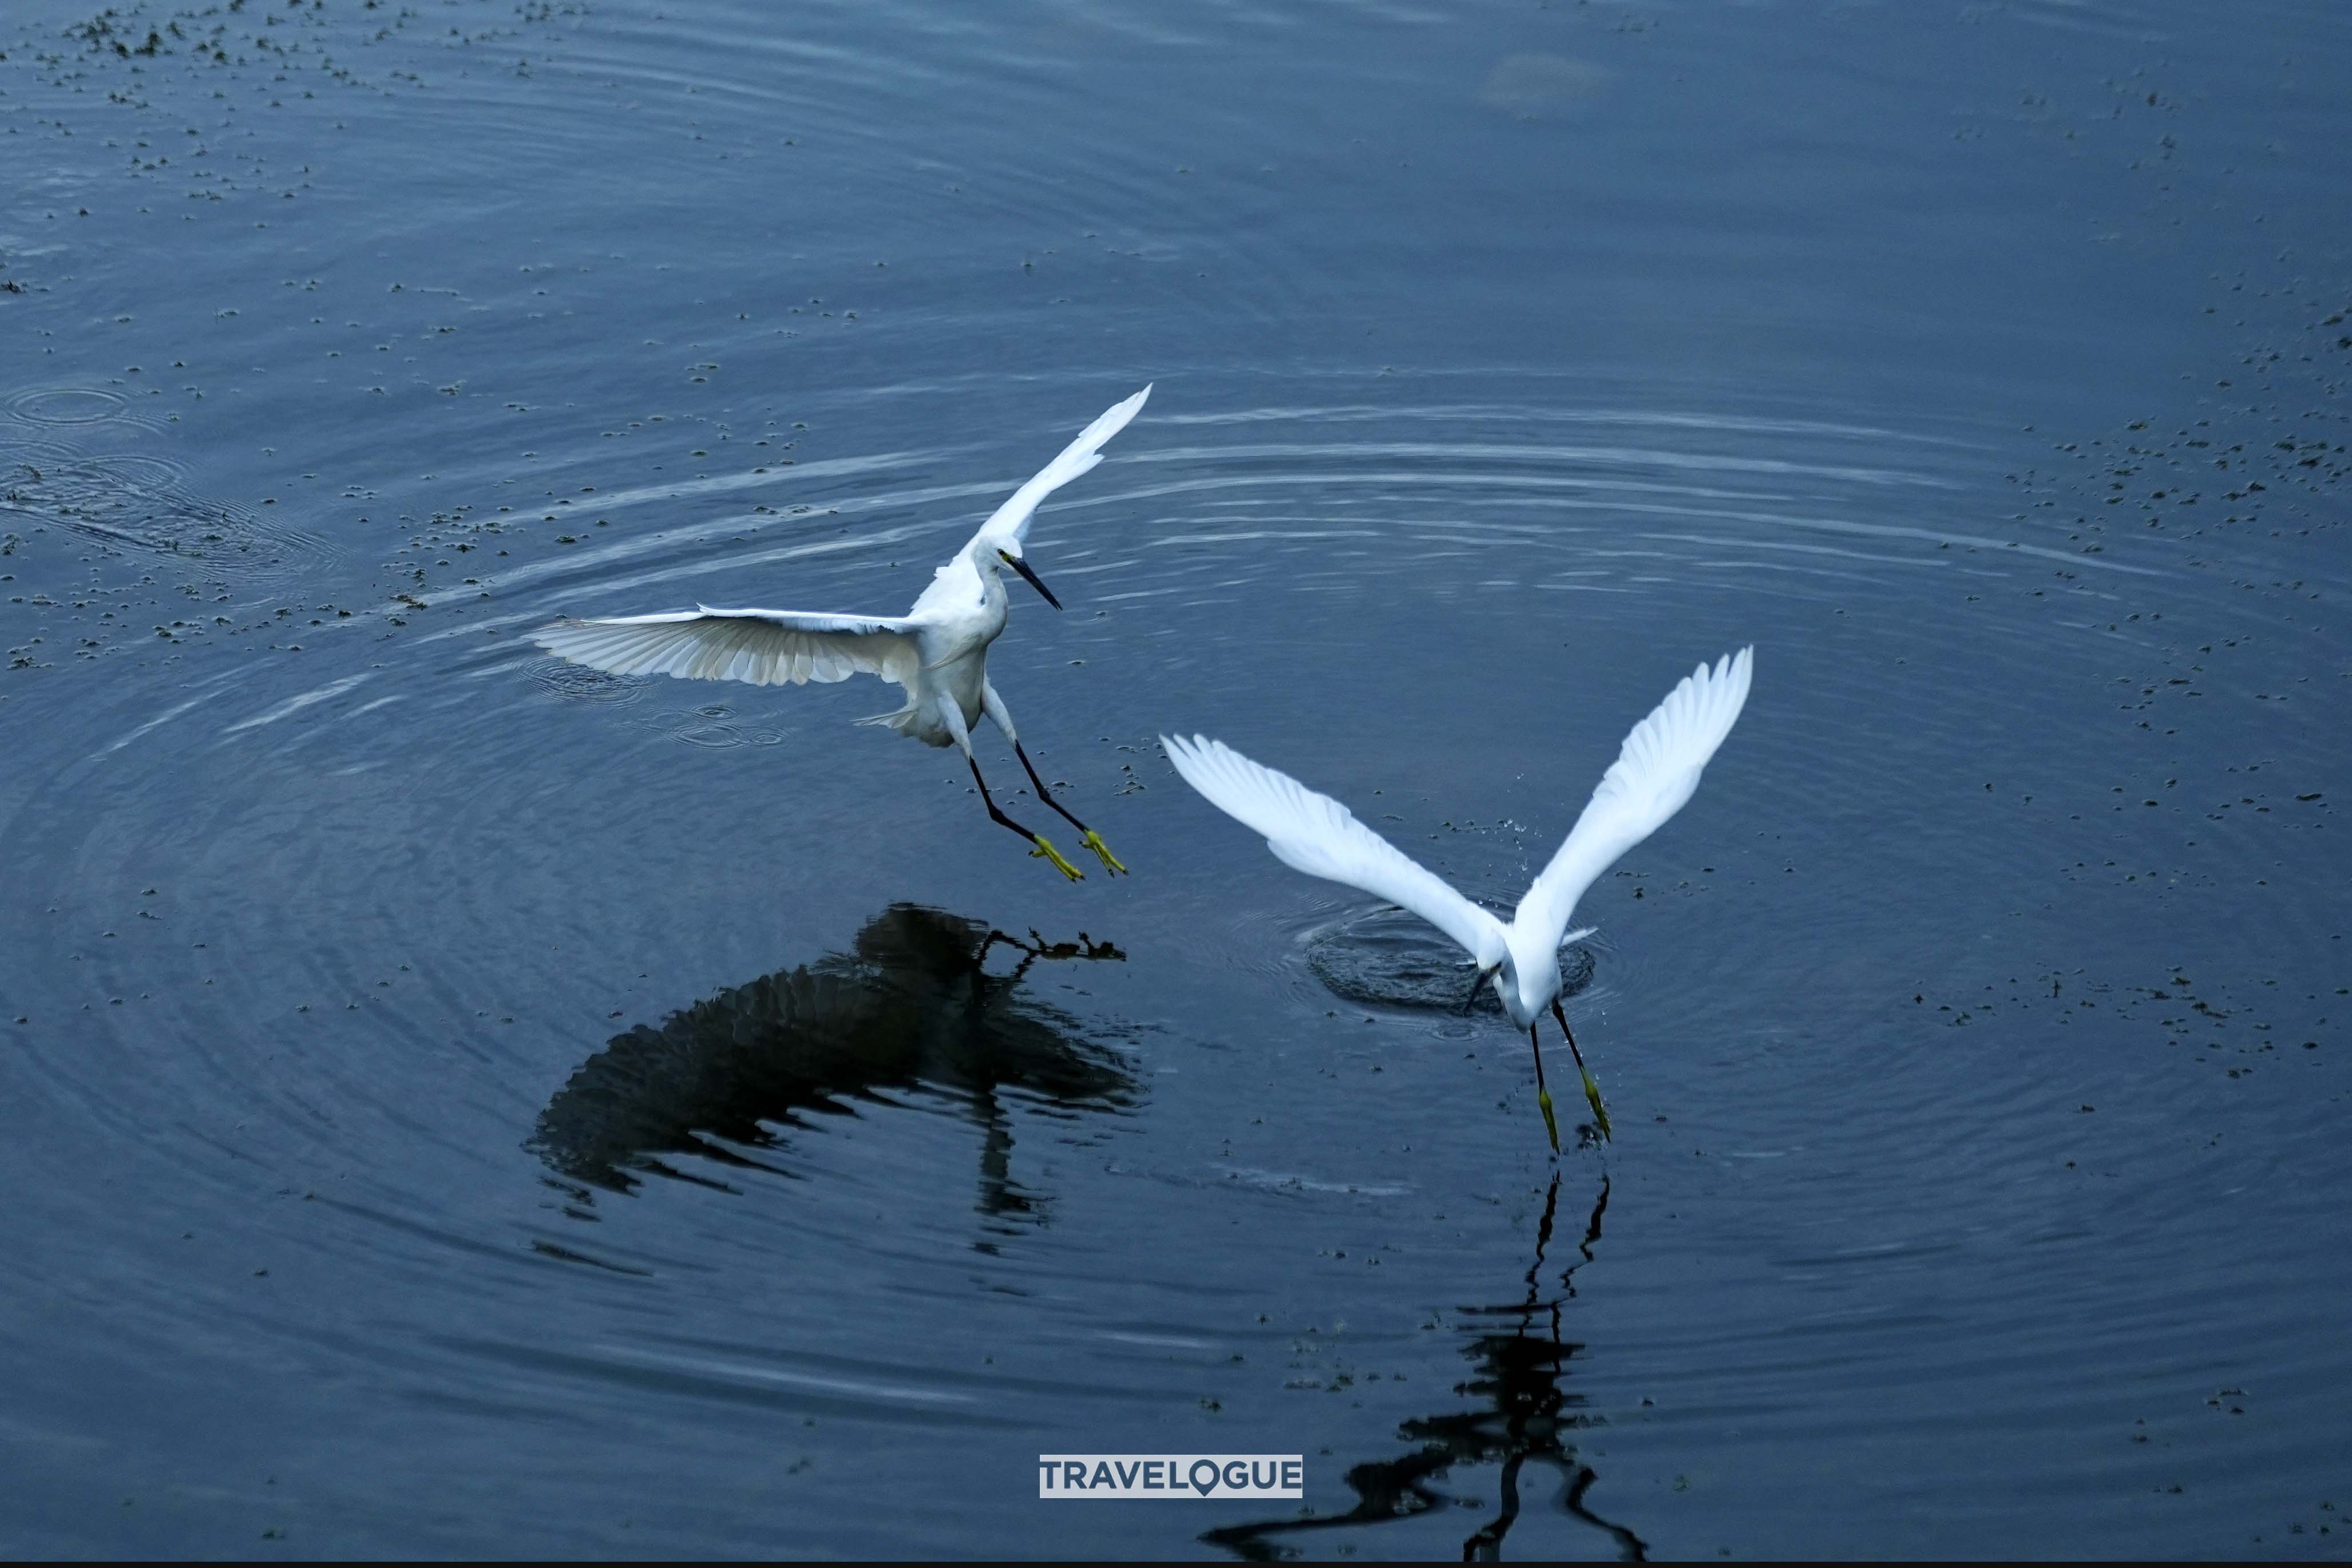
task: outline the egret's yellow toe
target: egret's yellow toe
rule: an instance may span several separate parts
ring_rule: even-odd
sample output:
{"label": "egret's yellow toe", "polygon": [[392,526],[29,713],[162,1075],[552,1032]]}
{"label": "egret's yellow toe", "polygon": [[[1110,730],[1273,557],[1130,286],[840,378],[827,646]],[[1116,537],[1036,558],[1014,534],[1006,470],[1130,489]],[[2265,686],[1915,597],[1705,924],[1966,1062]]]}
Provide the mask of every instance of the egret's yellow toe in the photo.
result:
{"label": "egret's yellow toe", "polygon": [[1065,858],[1052,844],[1042,836],[1034,837],[1034,847],[1032,852],[1033,858],[1045,858],[1071,881],[1083,880],[1083,873]]}
{"label": "egret's yellow toe", "polygon": [[1090,829],[1085,832],[1082,841],[1085,846],[1096,853],[1108,871],[1112,874],[1125,874],[1128,868],[1113,856],[1097,832]]}
{"label": "egret's yellow toe", "polygon": [[1598,1130],[1605,1140],[1612,1136],[1610,1121],[1595,1081],[1588,1070],[1583,1076],[1583,1082],[1588,1100],[1594,1110]]}

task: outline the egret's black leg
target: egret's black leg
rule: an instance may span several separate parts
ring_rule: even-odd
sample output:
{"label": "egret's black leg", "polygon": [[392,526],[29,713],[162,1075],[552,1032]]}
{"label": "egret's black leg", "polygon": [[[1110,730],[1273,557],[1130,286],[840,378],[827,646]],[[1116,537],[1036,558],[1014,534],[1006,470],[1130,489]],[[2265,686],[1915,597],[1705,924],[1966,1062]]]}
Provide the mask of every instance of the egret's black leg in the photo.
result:
{"label": "egret's black leg", "polygon": [[1083,874],[1066,861],[1047,841],[1012,819],[996,805],[974,759],[967,759],[992,820],[1030,840],[1034,847],[1033,853],[1046,858],[1071,880],[1082,879]]}
{"label": "egret's black leg", "polygon": [[1612,1137],[1611,1125],[1595,1080],[1586,1066],[1575,1043],[1560,1002],[1556,997],[1551,1003],[1551,1009],[1569,1044],[1582,1078],[1585,1090],[1595,1113],[1597,1126],[1604,1139]]}
{"label": "egret's black leg", "polygon": [[1530,1025],[1530,1043],[1534,1052],[1536,1070],[1538,1081],[1538,1104],[1546,1121],[1552,1150],[1557,1154],[1559,1147],[1553,1103],[1546,1084],[1540,1054],[1539,1039],[1537,1027]]}
{"label": "egret's black leg", "polygon": [[1015,753],[1032,781],[1040,800],[1061,815],[1082,832],[1088,831],[1085,824],[1060,804],[1042,780],[1022,744],[1016,740],[1013,742]]}
{"label": "egret's black leg", "polygon": [[1026,838],[1034,839],[1034,835],[1007,816],[997,806],[974,760],[967,759],[987,810],[992,820]]}
{"label": "egret's black leg", "polygon": [[1562,1030],[1572,1055],[1580,1071],[1589,1075],[1589,1071],[1582,1060],[1580,1050],[1576,1045],[1565,1016],[1564,1010],[1559,1001],[1556,997],[1551,1004],[1551,1009]]}
{"label": "egret's black leg", "polygon": [[1061,804],[1044,783],[1019,741],[1015,739],[1013,742],[1014,752],[1030,778],[1040,800],[1061,815],[1081,832],[1083,844],[1096,852],[1108,872],[1115,875],[1126,872],[1126,868],[1112,856],[1097,835]]}

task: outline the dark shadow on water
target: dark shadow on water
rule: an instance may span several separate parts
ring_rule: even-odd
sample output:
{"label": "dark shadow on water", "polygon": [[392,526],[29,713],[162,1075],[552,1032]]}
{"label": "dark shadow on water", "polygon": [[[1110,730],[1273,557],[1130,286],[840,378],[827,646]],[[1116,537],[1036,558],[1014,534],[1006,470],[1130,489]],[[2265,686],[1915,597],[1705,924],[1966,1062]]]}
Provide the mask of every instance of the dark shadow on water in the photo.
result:
{"label": "dark shadow on water", "polygon": [[726,1182],[683,1169],[665,1155],[794,1177],[781,1159],[791,1132],[812,1130],[817,1119],[892,1103],[889,1091],[929,1091],[961,1104],[982,1131],[980,1211],[1003,1219],[1033,1215],[1043,1200],[1013,1180],[1007,1090],[1056,1113],[1114,1112],[1133,1103],[1138,1084],[1117,1052],[1089,1040],[1077,1019],[1019,993],[1023,980],[1038,961],[1116,961],[1125,956],[1108,942],[1024,941],[944,912],[903,903],[887,909],[860,930],[853,949],[717,994],[654,1026],[636,1025],[583,1063],[541,1114],[530,1143],[579,1203],[593,1203],[593,1189],[627,1194],[649,1174],[732,1191]]}
{"label": "dark shadow on water", "polygon": [[1545,1277],[1560,1184],[1555,1173],[1539,1224],[1523,1300],[1512,1304],[1459,1309],[1472,1374],[1454,1390],[1478,1402],[1474,1407],[1403,1421],[1397,1436],[1417,1446],[1411,1453],[1353,1466],[1343,1478],[1359,1500],[1347,1513],[1226,1527],[1205,1532],[1200,1539],[1251,1561],[1273,1561],[1299,1555],[1282,1537],[1412,1518],[1454,1502],[1433,1484],[1456,1466],[1499,1464],[1499,1507],[1495,1516],[1464,1540],[1463,1561],[1499,1561],[1504,1541],[1521,1512],[1521,1477],[1530,1460],[1556,1474],[1559,1510],[1607,1537],[1621,1560],[1646,1561],[1647,1544],[1631,1530],[1591,1512],[1583,1500],[1598,1477],[1566,1439],[1570,1433],[1599,1422],[1583,1414],[1584,1397],[1562,1387],[1570,1362],[1584,1347],[1562,1338],[1561,1305],[1574,1295],[1572,1274],[1593,1256],[1610,1194],[1604,1178],[1574,1261],[1558,1274],[1556,1291]]}

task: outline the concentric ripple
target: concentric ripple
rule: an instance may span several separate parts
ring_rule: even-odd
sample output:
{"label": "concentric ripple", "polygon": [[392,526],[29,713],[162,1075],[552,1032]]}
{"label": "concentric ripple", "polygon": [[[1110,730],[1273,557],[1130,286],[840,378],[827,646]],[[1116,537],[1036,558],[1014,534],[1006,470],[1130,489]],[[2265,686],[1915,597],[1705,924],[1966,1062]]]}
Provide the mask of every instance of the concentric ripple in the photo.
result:
{"label": "concentric ripple", "polygon": [[[1025,460],[904,437],[806,469],[752,463],[683,483],[614,484],[593,439],[545,464],[545,489],[595,486],[606,538],[560,543],[562,515],[435,533],[455,573],[289,646],[205,645],[130,679],[13,695],[39,743],[9,808],[31,962],[11,995],[19,1068],[59,1152],[102,1139],[173,1198],[149,1219],[196,1234],[234,1208],[239,1274],[337,1279],[367,1300],[467,1301],[463,1332],[433,1310],[374,1327],[154,1272],[98,1200],[73,1205],[88,1264],[115,1272],[129,1335],[168,1345],[196,1313],[264,1337],[311,1333],[338,1375],[375,1376],[386,1332],[405,1372],[510,1409],[651,1410],[657,1430],[796,1426],[1059,1428],[1078,1399],[1115,1424],[1172,1395],[1260,1410],[1320,1447],[1391,1462],[1349,1405],[1306,1419],[1283,1389],[1459,1375],[1416,1350],[1424,1312],[1488,1262],[1454,1216],[1494,1205],[1516,1248],[1543,1245],[1504,1175],[1543,1157],[1527,1048],[1417,921],[1296,877],[1182,789],[1155,747],[1160,728],[1213,732],[1328,791],[1471,896],[1507,908],[1569,826],[1630,723],[1696,660],[1754,641],[1758,697],[1688,809],[1587,896],[1600,935],[1563,954],[1580,1045],[1609,1093],[1640,1231],[1668,1211],[1722,1215],[1693,1247],[1633,1246],[1613,1348],[1464,1314],[1461,1353],[1576,1355],[1578,1382],[1526,1387],[1619,1418],[1675,1374],[1780,1400],[1781,1330],[1759,1322],[1728,1342],[1671,1307],[1774,1193],[1895,1167],[2027,1210],[2048,1200],[2012,1172],[2052,1133],[2016,1105],[2113,1100],[2057,1043],[2131,1053],[2074,995],[2153,973],[2081,914],[2116,893],[2019,856],[2066,734],[2015,735],[2005,718],[2063,664],[2079,724],[2100,723],[2106,616],[2210,615],[2202,578],[2163,543],[2081,557],[2045,525],[1994,528],[1969,498],[1992,436],[1902,432],[1844,416],[1626,412],[1582,384],[1496,374],[1475,401],[1311,388],[1223,423],[1174,409],[1037,520],[1029,552],[1071,611],[1023,603],[991,666],[1034,756],[1137,873],[1064,891],[986,820],[954,760],[851,725],[891,695],[856,687],[738,691],[596,677],[541,657],[525,634],[554,615],[735,602],[900,609]],[[1843,1204],[1841,1237],[1785,1242],[1797,1276],[1969,1245],[1948,1226],[1920,1232],[1892,1192]],[[1971,932],[2023,919],[2059,980],[1972,961]],[[1889,795],[1944,786],[1946,814],[1897,841],[1858,829]],[[1364,1337],[1255,1381],[1338,1301]],[[2087,1212],[2158,1245],[2147,1197],[2123,1187]],[[1937,785],[1924,768],[2004,736],[1997,763]],[[1039,813],[991,737],[982,759],[1016,816]],[[1433,1435],[1480,1418],[1423,1400],[1391,1416]],[[2148,1102],[2188,1103],[2211,1091],[2198,1074],[2158,1079]],[[1305,1269],[1318,1283],[1290,1305],[1251,1284]],[[1105,399],[1092,382],[1039,396],[1082,417]],[[939,1328],[979,1313],[992,1363]],[[901,413],[919,428],[953,401],[932,392]],[[2061,783],[2059,816],[2105,806]],[[2035,1289],[2030,1259],[1979,1260]],[[1496,1452],[1452,1447],[1465,1478]]]}
{"label": "concentric ripple", "polygon": [[198,495],[188,486],[185,466],[162,454],[89,454],[54,441],[0,442],[0,517],[20,527],[53,525],[101,546],[169,558],[209,584],[243,594],[296,582],[312,574],[332,549],[321,536],[290,521],[273,523],[252,510]]}
{"label": "concentric ripple", "polygon": [[0,404],[5,416],[32,426],[87,426],[130,418],[133,414],[132,400],[121,393],[100,387],[28,388],[10,394]]}

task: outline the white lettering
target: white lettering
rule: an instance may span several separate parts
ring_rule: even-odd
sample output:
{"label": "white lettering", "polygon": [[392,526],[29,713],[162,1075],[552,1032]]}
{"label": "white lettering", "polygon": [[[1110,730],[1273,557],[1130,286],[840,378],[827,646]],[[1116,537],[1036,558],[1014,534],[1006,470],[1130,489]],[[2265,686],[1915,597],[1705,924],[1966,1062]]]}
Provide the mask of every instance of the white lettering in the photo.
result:
{"label": "white lettering", "polygon": [[1040,1498],[1157,1498],[1300,1499],[1304,1496],[1304,1456],[1275,1454],[1165,1455],[1045,1454],[1038,1456]]}

